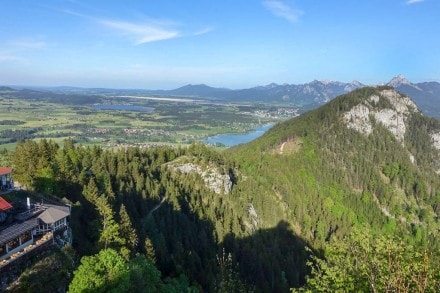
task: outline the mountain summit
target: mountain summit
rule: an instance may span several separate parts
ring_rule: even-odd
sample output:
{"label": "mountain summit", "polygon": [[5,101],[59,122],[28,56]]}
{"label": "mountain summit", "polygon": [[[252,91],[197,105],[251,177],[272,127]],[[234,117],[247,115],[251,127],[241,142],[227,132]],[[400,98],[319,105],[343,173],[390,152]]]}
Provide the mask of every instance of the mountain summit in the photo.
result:
{"label": "mountain summit", "polygon": [[403,75],[398,75],[386,84],[394,88],[400,92],[410,96],[425,114],[432,117],[440,118],[440,83],[436,82],[430,82],[414,83],[405,78]]}
{"label": "mountain summit", "polygon": [[407,121],[412,114],[419,112],[415,103],[409,98],[400,94],[394,90],[390,89],[384,89],[375,94],[370,95],[369,97],[353,107],[348,111],[343,114],[343,116],[348,128],[356,130],[367,135],[372,134],[375,123],[379,123],[392,133],[398,141],[403,142],[405,137],[407,126]]}
{"label": "mountain summit", "polygon": [[413,83],[412,83],[402,75],[400,74],[390,80],[386,85],[390,86],[395,88],[400,86],[403,85],[409,85],[413,86]]}

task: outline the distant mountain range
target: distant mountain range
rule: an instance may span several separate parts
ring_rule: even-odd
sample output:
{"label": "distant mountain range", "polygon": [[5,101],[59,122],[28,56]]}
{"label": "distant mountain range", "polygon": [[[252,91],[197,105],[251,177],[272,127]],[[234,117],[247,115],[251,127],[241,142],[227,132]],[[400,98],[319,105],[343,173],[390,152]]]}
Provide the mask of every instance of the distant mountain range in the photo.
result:
{"label": "distant mountain range", "polygon": [[215,88],[203,84],[193,85],[188,85],[172,90],[146,91],[152,94],[186,96],[196,98],[223,100],[227,101],[266,102],[292,103],[298,106],[315,105],[319,105],[327,102],[339,95],[350,92],[355,89],[366,86],[357,81],[346,83],[335,81],[319,81],[315,80],[305,84],[283,84],[281,85],[274,83],[264,86],[258,86],[250,88],[234,90],[223,88]]}
{"label": "distant mountain range", "polygon": [[[188,97],[195,99],[215,100],[229,102],[275,103],[288,104],[307,109],[312,109],[328,102],[338,96],[366,86],[358,81],[348,83],[336,81],[321,81],[315,80],[311,82],[303,84],[281,84],[272,83],[264,86],[260,86],[244,89],[234,89],[210,87],[204,84],[198,84],[194,85],[190,84],[171,90],[119,89],[91,88],[65,87],[40,88],[32,87],[13,87],[14,89],[19,90],[20,96],[40,96],[42,92],[50,91],[59,94],[64,94],[84,97],[84,95],[94,95],[96,99],[100,95],[112,96],[125,95],[156,95],[165,96]],[[411,97],[425,114],[433,117],[440,118],[440,83],[436,82],[432,82],[412,83],[400,74],[386,84]],[[5,91],[6,87],[0,87],[0,91]]]}
{"label": "distant mountain range", "polygon": [[[192,85],[190,84],[173,90],[145,91],[145,93],[162,95],[181,96],[204,99],[213,99],[233,102],[282,103],[286,103],[305,108],[314,108],[327,102],[338,96],[366,86],[366,85],[356,81],[348,83],[336,81],[321,81],[315,80],[311,82],[303,84],[279,84],[273,83],[263,86],[258,86],[250,88],[233,90],[225,88],[215,88],[204,84]],[[440,83],[436,82],[430,82],[412,83],[400,74],[385,84],[394,88],[400,92],[411,97],[425,114],[432,117],[440,118]]]}
{"label": "distant mountain range", "polygon": [[[165,91],[153,91],[150,93],[168,95],[189,96],[194,98],[215,99],[231,101],[265,102],[289,103],[299,106],[308,107],[312,108],[327,102],[338,96],[366,86],[358,81],[347,83],[336,81],[321,81],[315,80],[311,82],[303,84],[283,84],[281,85],[274,83],[264,86],[259,86],[246,89],[231,90],[231,89],[209,87],[203,84],[195,85],[187,85],[173,90]],[[411,97],[426,115],[438,118],[440,118],[440,83],[436,82],[430,82],[412,83],[400,74],[385,84]]]}

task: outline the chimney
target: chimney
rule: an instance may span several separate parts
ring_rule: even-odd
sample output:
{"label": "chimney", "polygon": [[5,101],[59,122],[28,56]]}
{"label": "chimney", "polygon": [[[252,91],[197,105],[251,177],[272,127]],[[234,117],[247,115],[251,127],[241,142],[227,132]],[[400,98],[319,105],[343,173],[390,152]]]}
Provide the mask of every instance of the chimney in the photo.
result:
{"label": "chimney", "polygon": [[27,209],[29,210],[31,208],[30,199],[31,198],[27,197]]}

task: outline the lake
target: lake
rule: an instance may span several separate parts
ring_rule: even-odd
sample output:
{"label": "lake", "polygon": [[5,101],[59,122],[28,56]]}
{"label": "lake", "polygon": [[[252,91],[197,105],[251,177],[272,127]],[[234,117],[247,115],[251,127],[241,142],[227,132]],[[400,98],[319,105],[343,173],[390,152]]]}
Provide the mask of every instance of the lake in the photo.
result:
{"label": "lake", "polygon": [[115,104],[96,104],[91,107],[95,110],[114,110],[131,111],[146,112],[150,112],[154,111],[154,108],[133,105]]}
{"label": "lake", "polygon": [[214,136],[207,138],[202,141],[208,143],[215,145],[216,143],[220,143],[224,145],[229,147],[234,146],[240,144],[249,142],[261,136],[274,125],[269,123],[268,125],[258,126],[253,129],[253,131],[247,133],[241,134],[222,134]]}

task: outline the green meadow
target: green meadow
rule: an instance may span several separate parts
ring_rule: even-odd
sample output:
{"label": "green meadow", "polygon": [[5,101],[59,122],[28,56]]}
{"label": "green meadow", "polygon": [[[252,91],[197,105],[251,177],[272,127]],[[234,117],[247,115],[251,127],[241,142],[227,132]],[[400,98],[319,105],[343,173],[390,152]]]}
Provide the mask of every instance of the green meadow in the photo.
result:
{"label": "green meadow", "polygon": [[263,118],[256,115],[256,111],[261,110],[269,111],[271,107],[262,105],[245,107],[241,105],[202,102],[204,103],[163,100],[150,100],[110,97],[103,97],[100,104],[123,105],[139,106],[153,108],[151,112],[136,111],[123,109],[117,110],[96,110],[93,104],[62,103],[41,99],[25,99],[21,97],[15,97],[9,93],[5,95],[0,92],[0,148],[14,149],[18,141],[29,139],[50,139],[60,142],[69,137],[84,145],[97,145],[110,148],[130,145],[147,146],[170,144],[189,144],[213,135],[225,133],[242,133],[248,131],[256,125],[264,123],[272,123],[283,120],[277,117],[267,117]]}

